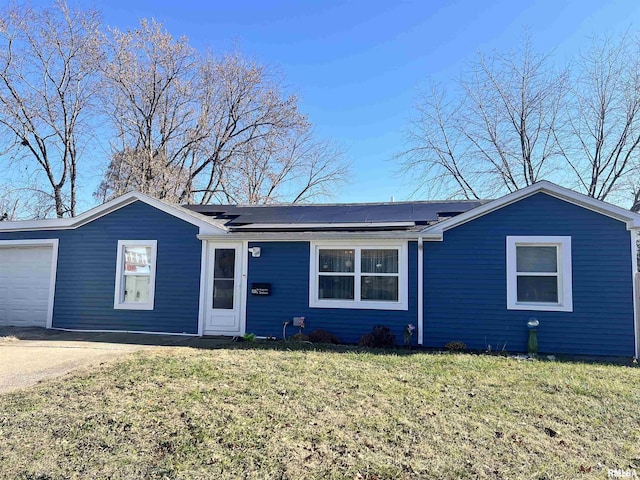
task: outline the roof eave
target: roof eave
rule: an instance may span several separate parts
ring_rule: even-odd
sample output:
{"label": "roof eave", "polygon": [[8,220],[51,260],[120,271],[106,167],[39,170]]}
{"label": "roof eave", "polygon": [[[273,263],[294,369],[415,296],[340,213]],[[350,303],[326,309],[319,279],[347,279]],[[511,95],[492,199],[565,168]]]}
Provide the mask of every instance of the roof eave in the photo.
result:
{"label": "roof eave", "polygon": [[218,234],[226,234],[227,230],[222,224],[218,225],[213,221],[198,213],[189,211],[181,207],[175,206],[138,192],[130,192],[89,210],[73,218],[51,219],[10,222],[0,222],[0,232],[34,231],[75,229],[101,217],[107,215],[136,201],[140,201],[155,208],[200,228],[200,233]]}
{"label": "roof eave", "polygon": [[640,228],[640,215],[622,208],[557,185],[544,180],[477,207],[450,219],[428,227],[422,230],[423,233],[441,234],[448,230],[456,227],[528,197],[538,193],[543,193],[596,212],[626,223],[628,229]]}
{"label": "roof eave", "polygon": [[[421,238],[425,241],[442,241],[442,234],[436,233],[425,233],[413,231],[410,232],[406,231],[301,231],[297,232],[231,232],[225,240],[253,241],[257,242],[264,241],[308,241],[316,239],[343,239],[348,240],[371,239],[394,239],[417,240]],[[197,237],[202,240],[218,240],[221,236],[201,234]]]}

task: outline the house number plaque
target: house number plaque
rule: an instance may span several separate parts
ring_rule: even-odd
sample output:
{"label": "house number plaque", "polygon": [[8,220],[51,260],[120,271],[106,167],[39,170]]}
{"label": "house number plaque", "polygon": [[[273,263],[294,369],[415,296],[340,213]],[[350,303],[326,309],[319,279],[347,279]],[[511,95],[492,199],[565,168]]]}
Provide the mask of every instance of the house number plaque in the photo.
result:
{"label": "house number plaque", "polygon": [[267,296],[271,294],[271,284],[269,283],[252,283],[251,286],[251,294],[254,295],[265,295]]}

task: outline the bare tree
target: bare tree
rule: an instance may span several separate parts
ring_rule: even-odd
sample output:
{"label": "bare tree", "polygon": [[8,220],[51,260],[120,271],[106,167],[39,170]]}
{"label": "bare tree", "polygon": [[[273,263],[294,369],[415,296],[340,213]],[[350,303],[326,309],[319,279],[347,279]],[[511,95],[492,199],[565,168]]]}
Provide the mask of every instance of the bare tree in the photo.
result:
{"label": "bare tree", "polygon": [[195,50],[190,47],[186,38],[175,40],[158,22],[142,20],[138,30],[125,32],[114,29],[110,30],[107,45],[108,61],[103,64],[102,101],[113,127],[112,154],[110,163],[98,193],[102,197],[109,198],[134,189],[163,198],[175,198],[179,193],[181,172],[179,166],[193,151],[193,147],[207,135],[207,121],[202,121],[203,106],[196,97],[198,78],[198,58]]}
{"label": "bare tree", "polygon": [[449,99],[446,90],[432,84],[431,91],[423,96],[416,107],[418,115],[412,122],[407,134],[411,148],[399,155],[404,173],[410,176],[415,187],[413,194],[423,191],[435,196],[448,195],[470,199],[479,199],[483,191],[478,190],[482,175],[477,166],[476,159],[471,150],[460,114],[463,105],[456,99]]}
{"label": "bare tree", "polygon": [[[323,151],[310,135],[310,123],[298,110],[297,97],[284,93],[278,78],[259,65],[235,53],[218,58],[198,55],[184,38],[174,39],[158,22],[142,20],[139,30],[125,32],[112,30],[108,41],[110,61],[105,63],[103,90],[117,140],[113,146],[113,156],[97,196],[108,198],[134,188],[171,201],[209,203],[222,198],[242,202],[271,201],[293,197],[303,199],[326,191],[325,184],[339,184],[345,168],[340,155],[331,154],[313,162],[309,161],[309,145],[316,144],[316,152]],[[284,194],[287,189],[301,180],[303,173],[311,178],[300,192]]]}
{"label": "bare tree", "polygon": [[301,142],[303,146],[298,157],[298,164],[295,169],[295,174],[291,179],[295,196],[290,197],[293,203],[306,202],[320,198],[331,198],[339,188],[346,184],[350,183],[351,173],[351,165],[345,162],[343,151],[332,142],[327,140]]}
{"label": "bare tree", "polygon": [[348,181],[349,167],[342,159],[343,155],[342,151],[329,141],[316,140],[311,130],[305,127],[303,131],[295,131],[285,138],[279,139],[274,143],[262,142],[247,145],[251,150],[237,156],[229,166],[224,170],[219,192],[213,197],[217,201],[231,203],[262,204],[283,202],[298,203],[329,197]]}
{"label": "bare tree", "polygon": [[531,184],[553,171],[561,157],[557,142],[557,132],[560,126],[560,113],[566,93],[567,73],[555,71],[548,55],[539,55],[534,52],[530,40],[526,37],[523,47],[513,53],[488,56],[478,54],[477,61],[470,65],[466,75],[459,83],[459,90],[452,96],[435,86],[419,103],[417,118],[413,121],[408,133],[410,148],[399,155],[402,168],[413,175],[417,170],[421,174],[418,190],[435,182],[437,188],[468,198],[478,198],[506,191],[510,192]]}
{"label": "bare tree", "polygon": [[20,204],[20,197],[17,195],[8,188],[4,186],[0,186],[0,221],[10,221],[17,220]]}
{"label": "bare tree", "polygon": [[[566,106],[565,113],[568,123],[568,134],[560,141],[565,159],[580,188],[589,196],[602,200],[628,195],[627,189],[633,181],[627,177],[637,175],[640,138],[640,48],[627,34],[615,41],[610,38],[594,39],[588,50],[581,57],[577,65],[575,77],[572,82],[571,97]],[[637,190],[632,188],[635,197],[639,197]]]}
{"label": "bare tree", "polygon": [[9,184],[0,185],[0,220],[9,221],[28,219],[43,219],[48,217],[55,212],[55,205],[51,202],[51,198],[49,193],[42,190],[38,187],[37,183],[32,181],[25,186],[19,187],[13,186]]}
{"label": "bare tree", "polygon": [[55,214],[59,217],[76,215],[80,139],[87,133],[83,128],[95,90],[95,78],[100,50],[99,17],[95,10],[73,10],[61,1],[50,8],[34,9],[26,5],[12,5],[0,14],[0,137],[6,148],[14,150],[16,160],[36,165],[35,171],[46,178],[46,193],[55,205]]}

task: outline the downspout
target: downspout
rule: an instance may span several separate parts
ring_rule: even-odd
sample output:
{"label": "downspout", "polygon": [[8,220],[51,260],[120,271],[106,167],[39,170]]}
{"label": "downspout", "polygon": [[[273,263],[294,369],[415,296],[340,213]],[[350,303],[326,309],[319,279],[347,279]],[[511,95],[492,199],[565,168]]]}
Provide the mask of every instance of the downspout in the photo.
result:
{"label": "downspout", "polygon": [[419,235],[418,240],[417,270],[418,274],[417,289],[418,290],[417,295],[417,337],[418,345],[422,346],[424,338],[424,327],[423,329],[424,314],[423,307],[424,303],[423,280],[423,237]]}
{"label": "downspout", "polygon": [[208,260],[208,240],[202,239],[201,241],[202,245],[201,249],[200,282],[199,304],[198,323],[198,336],[204,336],[204,326],[206,322],[206,310],[207,300],[206,298],[208,289],[207,282]]}
{"label": "downspout", "polygon": [[637,259],[638,251],[637,247],[638,235],[638,228],[630,228],[631,244],[632,283],[633,295],[633,308],[634,330],[634,355],[636,359],[639,358],[640,328],[639,322],[640,320],[638,310],[640,307],[638,304],[639,287],[638,282],[638,263]]}

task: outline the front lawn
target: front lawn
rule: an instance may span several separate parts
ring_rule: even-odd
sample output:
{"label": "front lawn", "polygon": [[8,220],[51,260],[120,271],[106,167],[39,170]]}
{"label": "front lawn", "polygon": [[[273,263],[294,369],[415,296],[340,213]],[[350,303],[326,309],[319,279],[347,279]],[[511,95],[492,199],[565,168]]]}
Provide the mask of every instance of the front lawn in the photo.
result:
{"label": "front lawn", "polygon": [[281,479],[512,478],[607,478],[608,469],[640,469],[640,369],[622,366],[551,362],[529,362],[490,356],[434,354],[368,353],[349,348],[324,351],[246,345],[235,348],[211,350],[168,348],[140,352],[114,365],[106,365],[84,374],[48,382],[28,390],[0,396],[0,467],[3,478],[53,479],[72,478],[276,478]]}

